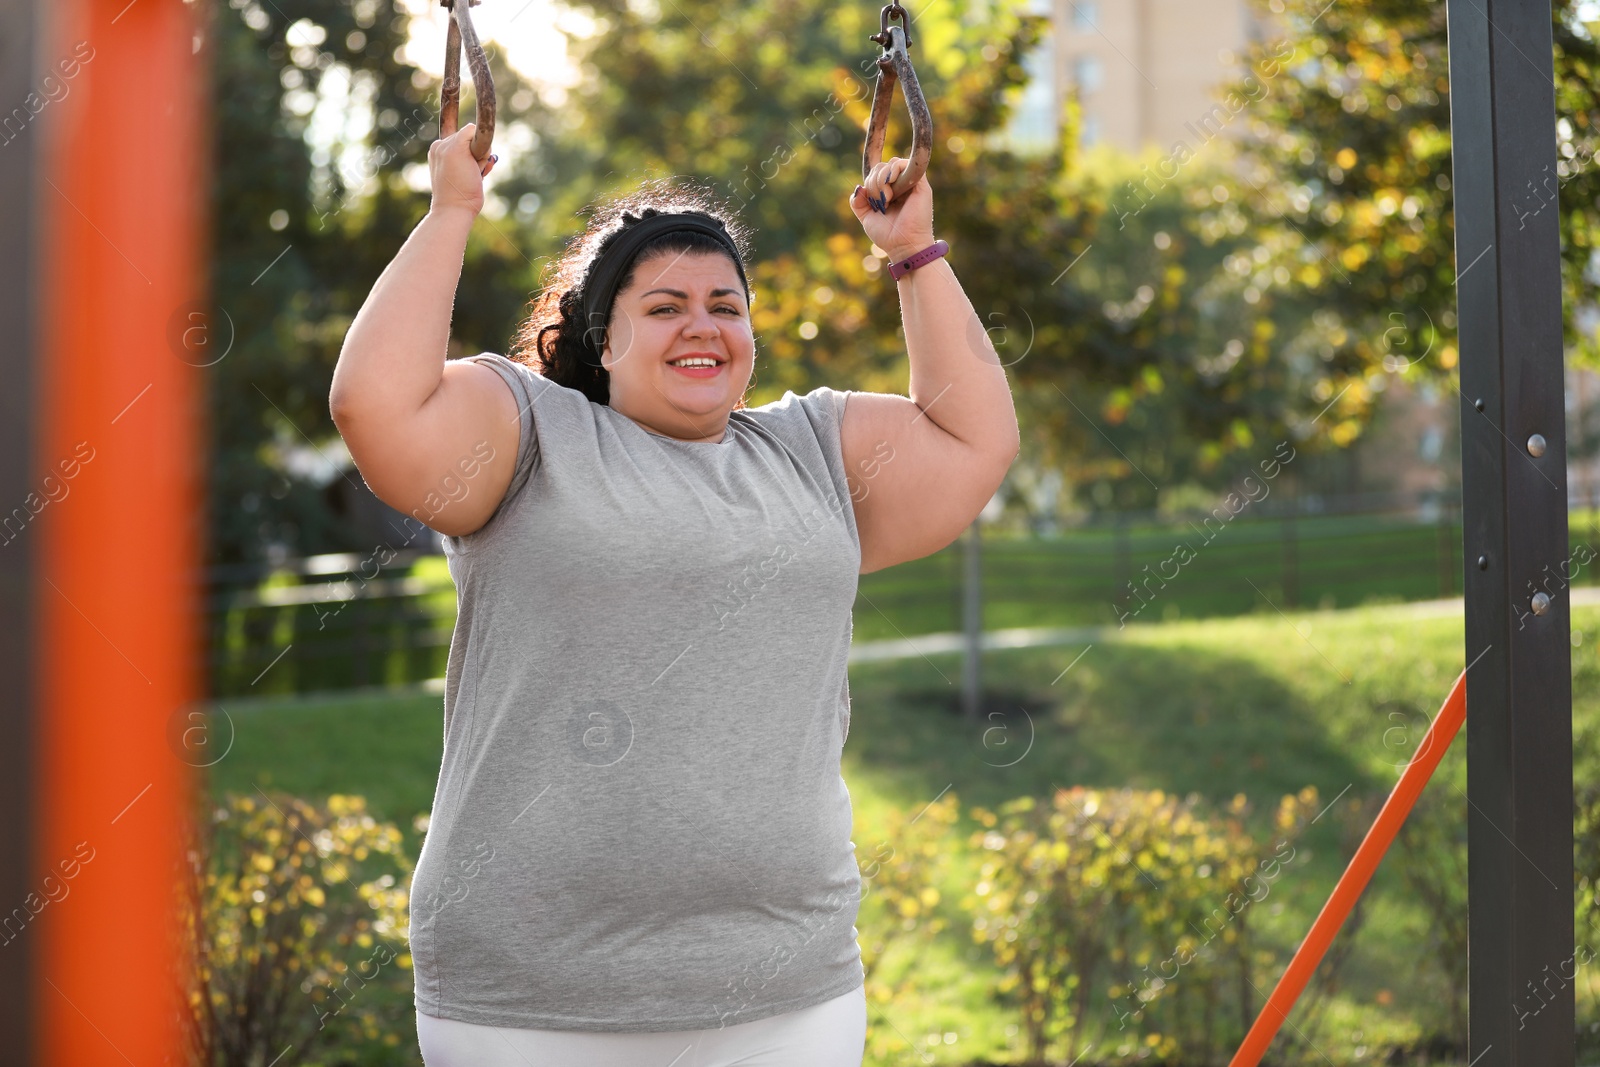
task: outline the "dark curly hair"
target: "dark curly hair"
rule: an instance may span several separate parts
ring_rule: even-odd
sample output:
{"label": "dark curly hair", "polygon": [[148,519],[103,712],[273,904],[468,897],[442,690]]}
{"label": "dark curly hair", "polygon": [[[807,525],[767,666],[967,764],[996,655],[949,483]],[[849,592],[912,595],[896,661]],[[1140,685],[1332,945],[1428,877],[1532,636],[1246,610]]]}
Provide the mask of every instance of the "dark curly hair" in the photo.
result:
{"label": "dark curly hair", "polygon": [[[513,337],[509,358],[528,365],[559,385],[579,390],[597,404],[609,404],[609,373],[598,361],[585,340],[583,305],[584,286],[594,261],[623,230],[659,213],[693,212],[722,222],[741,256],[735,266],[744,274],[744,261],[748,259],[749,235],[735,215],[706,190],[666,178],[647,182],[630,195],[605,199],[595,211],[585,231],[573,238],[549,269],[542,290],[530,301],[529,314]],[[630,264],[619,285],[618,293],[630,286],[638,263],[659,252],[708,252],[728,256],[727,247],[708,235],[689,231],[663,234],[647,243]],[[746,281],[747,305],[753,298]],[[742,396],[735,409],[745,407]]]}

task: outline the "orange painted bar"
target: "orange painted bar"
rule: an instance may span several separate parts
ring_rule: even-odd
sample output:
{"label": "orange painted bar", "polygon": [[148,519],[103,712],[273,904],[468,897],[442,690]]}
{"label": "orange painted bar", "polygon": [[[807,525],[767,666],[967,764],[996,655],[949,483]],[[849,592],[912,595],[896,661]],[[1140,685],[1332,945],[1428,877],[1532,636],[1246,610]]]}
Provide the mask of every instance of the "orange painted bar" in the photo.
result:
{"label": "orange painted bar", "polygon": [[1237,1053],[1230,1062],[1230,1067],[1256,1067],[1381,861],[1465,719],[1466,705],[1466,675],[1463,671],[1369,831],[1258,1016]]}
{"label": "orange painted bar", "polygon": [[41,427],[38,477],[66,487],[34,519],[42,564],[35,605],[39,644],[36,841],[31,882],[45,902],[23,934],[39,939],[35,991],[38,1063],[54,1066],[178,1063],[184,1007],[175,948],[175,897],[194,774],[166,739],[171,716],[200,695],[197,569],[201,559],[202,441],[197,415],[202,371],[177,358],[167,338],[174,311],[203,296],[204,210],[209,201],[203,57],[196,47],[199,3],[166,0],[51,0],[45,10],[41,62],[59,87],[27,133],[41,138]]}

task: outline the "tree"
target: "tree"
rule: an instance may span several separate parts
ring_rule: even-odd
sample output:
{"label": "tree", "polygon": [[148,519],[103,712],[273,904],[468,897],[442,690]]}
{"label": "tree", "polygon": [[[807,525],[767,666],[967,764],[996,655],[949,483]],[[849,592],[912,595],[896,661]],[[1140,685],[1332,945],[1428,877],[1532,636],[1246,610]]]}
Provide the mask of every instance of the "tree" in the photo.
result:
{"label": "tree", "polygon": [[[1212,188],[1227,177],[1197,166],[1182,182],[1161,182],[1130,226],[1115,196],[1128,173],[1086,166],[1075,151],[1076,112],[1069,107],[1054,151],[1019,156],[1000,138],[1012,99],[1027,78],[1021,59],[1048,27],[1013,3],[953,12],[936,5],[913,5],[913,58],[933,114],[936,140],[928,174],[936,192],[936,223],[976,310],[967,341],[975,354],[991,344],[1013,379],[1033,465],[1072,467],[1075,483],[1113,488],[1105,503],[1142,507],[1185,480],[1221,485],[1274,435],[1315,436],[1321,365],[1300,372],[1277,361],[1273,343],[1309,301],[1279,301],[1274,320],[1263,320],[1248,282],[1224,275],[1221,268],[1254,245],[1237,204],[1212,202]],[[558,148],[550,200],[557,220],[605,193],[665,175],[684,175],[718,188],[758,233],[753,278],[758,349],[756,402],[824,382],[851,388],[905,392],[908,378],[898,307],[883,267],[843,201],[859,177],[861,143],[875,78],[875,5],[756,2],[733,9],[705,0],[652,4],[596,0],[582,5],[597,20],[598,32],[571,45],[586,74],[545,145]],[[905,131],[897,102],[887,143],[904,153]],[[1223,373],[1242,357],[1246,373]]]}
{"label": "tree", "polygon": [[1298,358],[1306,326],[1318,311],[1303,294],[1274,284],[1273,266],[1262,267],[1283,241],[1260,228],[1225,154],[1196,158],[1173,172],[1159,152],[1136,157],[1096,151],[1070,177],[1071,187],[1084,202],[1098,206],[1087,250],[1067,275],[1090,317],[1100,322],[1029,391],[1027,420],[1040,454],[1071,471],[1074,482],[1090,488],[1094,504],[1121,509],[1172,505],[1193,487],[1214,490],[1260,473],[1259,464],[1287,440],[1295,452],[1328,444],[1318,412],[1326,403],[1328,372],[1322,363]]}
{"label": "tree", "polygon": [[[1285,76],[1273,78],[1251,112],[1244,181],[1253,186],[1262,227],[1279,238],[1279,251],[1269,265],[1287,267],[1291,287],[1326,310],[1304,358],[1321,358],[1342,398],[1332,413],[1340,440],[1354,439],[1383,376],[1429,377],[1458,388],[1454,275],[1472,264],[1458,261],[1453,239],[1445,2],[1392,0],[1268,0],[1266,13],[1285,33],[1250,49],[1250,62],[1257,65],[1286,42],[1293,45]],[[1591,364],[1595,357],[1593,271],[1596,225],[1600,215],[1600,169],[1594,166],[1598,122],[1596,76],[1600,69],[1594,23],[1583,23],[1572,0],[1555,0],[1552,7],[1559,161],[1543,184],[1520,193],[1516,209],[1524,218],[1545,210],[1560,211],[1566,337],[1575,355]]]}
{"label": "tree", "polygon": [[[1343,319],[1329,320],[1320,246],[1244,205],[1237,180],[1198,161],[1167,180],[1086,163],[1074,149],[1075,109],[1063,113],[1058,147],[1039,156],[1010,152],[999,135],[1026,74],[1021,58],[1046,29],[1014,1],[995,5],[913,5],[913,57],[935,117],[936,142],[928,177],[937,191],[938,226],[977,312],[966,338],[975,356],[992,346],[1011,376],[1025,423],[1025,465],[1063,468],[1102,505],[1147,506],[1184,483],[1218,487],[1254,464],[1267,439],[1349,441],[1364,414],[1363,363]],[[499,171],[468,247],[448,354],[506,350],[545,260],[582,228],[581,214],[598,198],[669,174],[712,186],[756,231],[752,278],[758,353],[753,403],[826,382],[844,388],[905,392],[908,373],[894,286],[844,201],[859,176],[861,139],[876,75],[877,5],[761,0],[731,7],[706,0],[591,0],[596,32],[568,43],[584,78],[564,99],[542,94],[491,53],[501,106],[499,143],[528,147]],[[341,517],[329,486],[359,487],[327,412],[327,387],[346,328],[372,284],[427,207],[427,194],[406,184],[404,167],[423,163],[436,130],[436,81],[395,58],[409,25],[399,0],[230,2],[212,4],[217,108],[213,333],[231,325],[231,351],[211,368],[213,559],[231,562],[282,554],[371,549]],[[309,139],[313,114],[343,130],[330,145]],[[897,102],[887,144],[903,154],[908,132]],[[1316,416],[1337,395],[1336,418]]]}
{"label": "tree", "polygon": [[[183,355],[206,368],[210,445],[211,558],[219,562],[255,561],[275,550],[288,554],[373,548],[342,520],[325,488],[333,478],[360,484],[343,456],[327,403],[331,375],[346,329],[373,282],[427,208],[427,197],[408,188],[400,174],[405,165],[424,161],[437,127],[437,82],[395,57],[408,34],[409,19],[399,0],[359,0],[331,5],[300,0],[214,0],[210,8],[214,152],[210,313],[202,342]],[[486,226],[475,232],[461,293],[460,334],[482,339],[508,327],[532,264],[504,234]],[[534,104],[523,80],[497,60],[503,128],[514,127]],[[313,147],[307,133],[314,113],[341,120],[347,132],[328,147]]]}

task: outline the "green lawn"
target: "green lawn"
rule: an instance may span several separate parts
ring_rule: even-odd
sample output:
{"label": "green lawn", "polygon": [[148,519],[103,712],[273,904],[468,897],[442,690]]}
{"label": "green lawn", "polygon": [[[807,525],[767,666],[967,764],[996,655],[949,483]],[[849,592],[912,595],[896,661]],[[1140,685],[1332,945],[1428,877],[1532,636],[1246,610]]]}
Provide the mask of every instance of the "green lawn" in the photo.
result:
{"label": "green lawn", "polygon": [[[843,766],[856,808],[858,856],[869,855],[888,808],[916,813],[947,788],[959,796],[962,814],[1024,794],[1045,795],[1056,785],[1157,788],[1221,801],[1243,792],[1264,811],[1280,796],[1312,784],[1326,801],[1383,796],[1465,661],[1460,620],[1397,606],[1280,615],[1272,610],[1224,620],[1132,626],[1079,646],[991,654],[984,664],[1000,717],[968,725],[953,710],[961,673],[957,656],[862,665],[852,671],[852,724]],[[441,753],[441,698],[417,695],[275,702],[222,701],[237,730],[233,750],[210,773],[213,790],[248,790],[257,784],[313,797],[339,792],[364,794],[374,813],[411,831],[411,819],[429,809]],[[886,977],[912,975],[907,995],[875,1008],[868,1063],[1016,1061],[1015,1016],[991,998],[995,972],[973,944],[956,903],[976,867],[965,846],[967,819],[943,906],[952,928],[916,960],[885,958]],[[1440,992],[1425,958],[1426,915],[1385,864],[1370,887],[1367,918],[1324,1015],[1309,1036],[1334,1063],[1359,1062],[1375,1045],[1412,1038]],[[1277,960],[1256,981],[1269,984],[1315,915],[1343,865],[1337,817],[1310,827],[1303,840],[1310,861],[1279,883],[1257,922]],[[1599,608],[1575,608],[1573,627],[1584,635],[1574,652],[1575,719],[1580,737],[1580,775],[1592,780],[1595,728],[1600,719]],[[1464,810],[1464,736],[1442,764],[1427,798]],[[1579,982],[1580,1019],[1596,1019],[1595,988]]]}

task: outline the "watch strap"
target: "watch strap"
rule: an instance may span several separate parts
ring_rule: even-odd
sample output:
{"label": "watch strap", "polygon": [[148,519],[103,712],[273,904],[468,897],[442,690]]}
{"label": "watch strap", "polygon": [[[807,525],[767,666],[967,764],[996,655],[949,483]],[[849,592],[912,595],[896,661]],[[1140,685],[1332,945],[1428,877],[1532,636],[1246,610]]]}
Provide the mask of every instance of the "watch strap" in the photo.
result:
{"label": "watch strap", "polygon": [[949,250],[949,244],[942,239],[922,250],[897,263],[888,264],[892,279],[897,280],[910,271],[927,264],[947,254]]}

